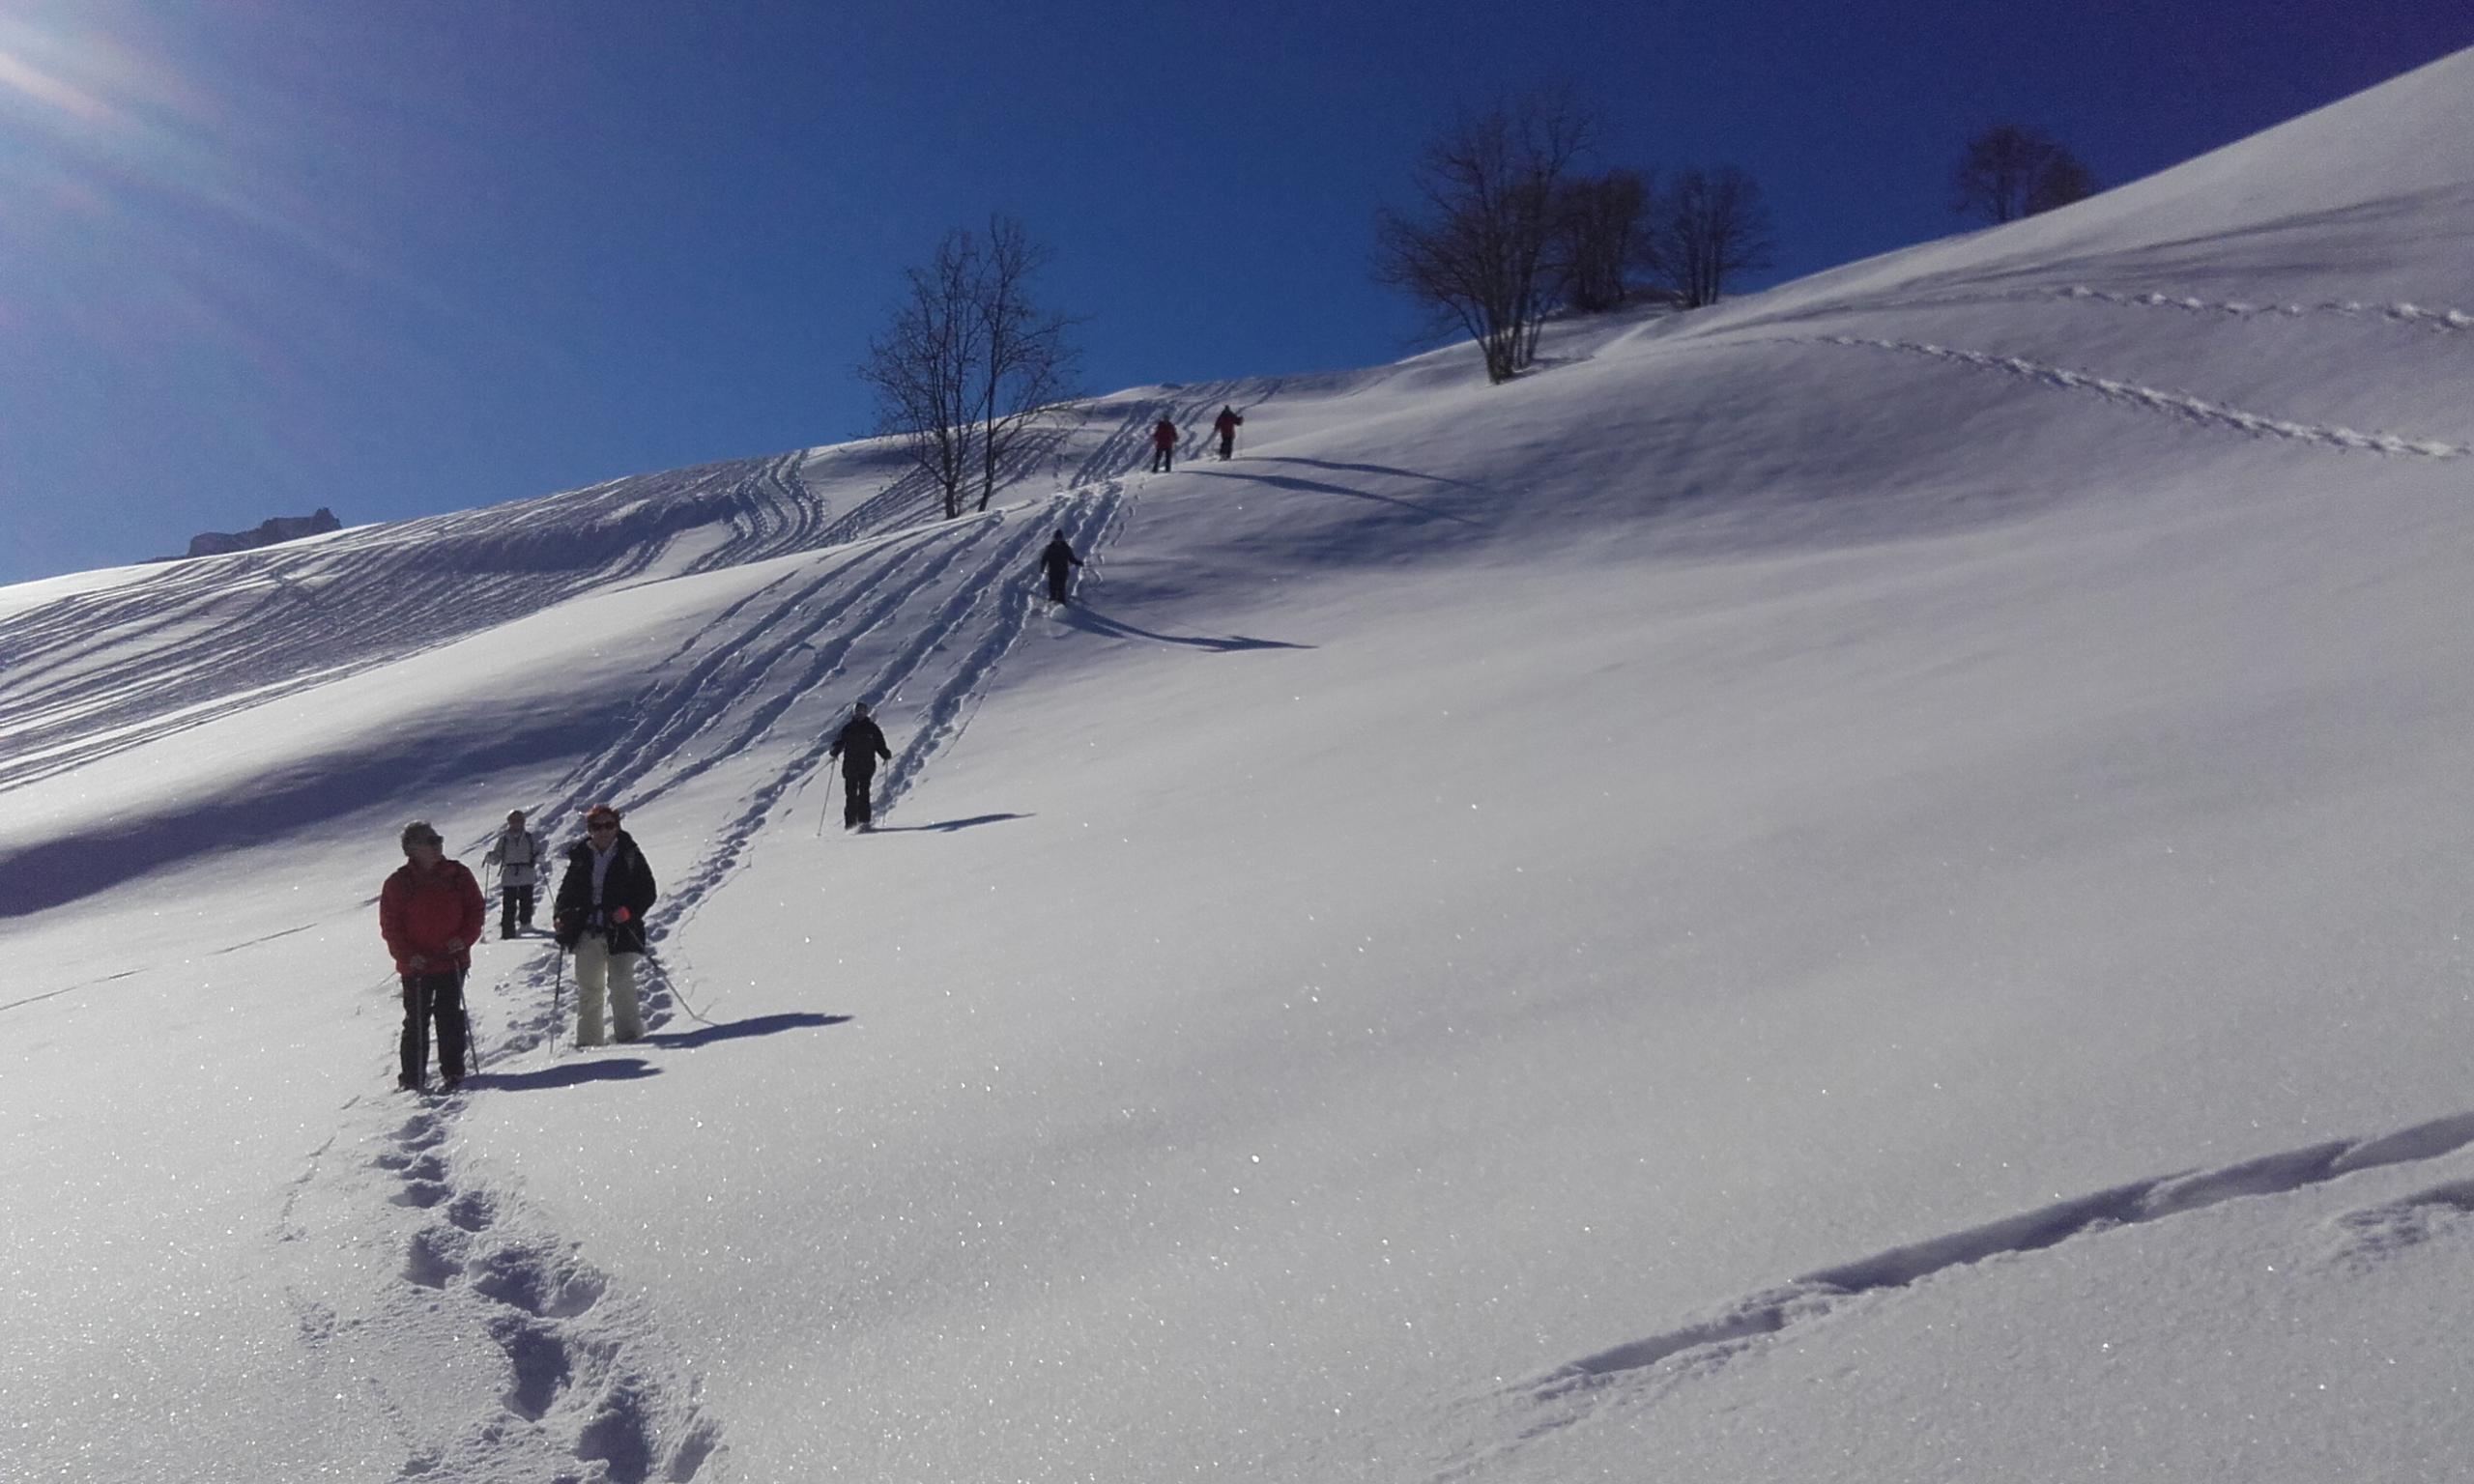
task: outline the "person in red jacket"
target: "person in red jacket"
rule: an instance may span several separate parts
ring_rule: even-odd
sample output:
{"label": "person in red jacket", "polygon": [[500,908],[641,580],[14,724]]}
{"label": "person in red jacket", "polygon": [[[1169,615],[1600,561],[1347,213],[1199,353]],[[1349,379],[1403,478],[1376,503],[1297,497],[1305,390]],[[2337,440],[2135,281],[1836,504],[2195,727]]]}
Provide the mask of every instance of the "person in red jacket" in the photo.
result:
{"label": "person in red jacket", "polygon": [[1170,471],[1173,460],[1173,453],[1179,441],[1178,429],[1165,413],[1154,425],[1152,440],[1155,452],[1152,467],[1152,472]]}
{"label": "person in red jacket", "polygon": [[1219,439],[1218,458],[1225,462],[1232,457],[1234,442],[1238,427],[1244,422],[1243,416],[1234,411],[1233,406],[1225,405],[1214,422],[1214,429]]}
{"label": "person in red jacket", "polygon": [[408,861],[386,880],[380,898],[381,931],[400,977],[405,1018],[400,1041],[399,1089],[417,1091],[424,1085],[430,1022],[436,1023],[443,1086],[452,1092],[463,1079],[468,1037],[462,993],[470,948],[483,933],[487,908],[476,880],[467,867],[444,856],[442,837],[426,820],[416,820],[405,827],[399,840]]}

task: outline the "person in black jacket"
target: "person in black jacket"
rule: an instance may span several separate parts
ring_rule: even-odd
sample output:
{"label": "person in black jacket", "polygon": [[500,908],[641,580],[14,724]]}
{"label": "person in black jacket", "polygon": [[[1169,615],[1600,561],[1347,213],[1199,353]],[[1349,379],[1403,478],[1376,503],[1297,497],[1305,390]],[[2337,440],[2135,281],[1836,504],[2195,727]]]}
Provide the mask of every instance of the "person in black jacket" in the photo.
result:
{"label": "person in black jacket", "polygon": [[1059,605],[1070,601],[1069,590],[1070,569],[1082,564],[1068,541],[1065,532],[1060,529],[1043,551],[1041,560],[1046,573],[1049,600]]}
{"label": "person in black jacket", "polygon": [[890,759],[891,755],[881,730],[870,717],[866,702],[855,702],[852,715],[828,749],[828,757],[841,757],[846,789],[845,829],[867,829],[872,827],[871,788],[877,758]]}
{"label": "person in black jacket", "polygon": [[607,804],[594,806],[586,815],[587,839],[569,848],[554,907],[554,924],[559,946],[574,953],[578,996],[578,1046],[603,1044],[602,1017],[605,979],[619,1042],[635,1042],[643,1038],[635,969],[647,945],[645,917],[658,898],[653,874],[632,837],[620,828],[620,814]]}

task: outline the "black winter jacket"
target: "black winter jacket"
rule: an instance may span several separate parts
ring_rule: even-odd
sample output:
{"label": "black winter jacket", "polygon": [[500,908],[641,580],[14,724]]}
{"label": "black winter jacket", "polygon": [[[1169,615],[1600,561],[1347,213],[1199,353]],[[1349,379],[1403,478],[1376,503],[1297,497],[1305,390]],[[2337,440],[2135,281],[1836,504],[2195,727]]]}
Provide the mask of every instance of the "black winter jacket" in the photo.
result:
{"label": "black winter jacket", "polygon": [[[588,840],[569,847],[554,908],[554,929],[560,945],[571,949],[588,930],[603,933],[612,954],[644,953],[647,944],[645,917],[658,898],[654,876],[631,836],[622,829],[617,836],[603,886],[603,900],[597,912],[593,902],[593,850]],[[621,924],[609,920],[621,905],[627,909],[629,920]]]}
{"label": "black winter jacket", "polygon": [[854,717],[842,729],[829,749],[829,756],[840,756],[846,777],[869,777],[873,775],[878,758],[891,758],[882,731],[871,718]]}

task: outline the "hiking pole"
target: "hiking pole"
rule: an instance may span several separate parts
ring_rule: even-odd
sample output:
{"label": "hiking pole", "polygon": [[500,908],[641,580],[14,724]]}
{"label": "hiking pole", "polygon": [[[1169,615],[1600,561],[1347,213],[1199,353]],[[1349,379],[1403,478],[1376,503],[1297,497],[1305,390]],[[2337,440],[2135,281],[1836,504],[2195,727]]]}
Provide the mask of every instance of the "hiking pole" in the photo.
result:
{"label": "hiking pole", "polygon": [[482,1066],[476,1039],[474,1033],[465,987],[469,978],[469,967],[458,973],[458,1012],[462,1023],[468,1071],[476,1074]]}
{"label": "hiking pole", "polygon": [[561,944],[558,956],[558,976],[554,985],[553,1019],[549,1029],[550,1056],[555,1060],[557,1056],[558,1042],[563,1021],[561,1007],[564,972],[564,962],[567,956],[567,949]]}
{"label": "hiking pole", "polygon": [[643,956],[661,977],[666,991],[692,1018],[709,1027],[715,1024],[693,1007],[680,992],[666,966],[652,952],[651,946],[648,941]]}

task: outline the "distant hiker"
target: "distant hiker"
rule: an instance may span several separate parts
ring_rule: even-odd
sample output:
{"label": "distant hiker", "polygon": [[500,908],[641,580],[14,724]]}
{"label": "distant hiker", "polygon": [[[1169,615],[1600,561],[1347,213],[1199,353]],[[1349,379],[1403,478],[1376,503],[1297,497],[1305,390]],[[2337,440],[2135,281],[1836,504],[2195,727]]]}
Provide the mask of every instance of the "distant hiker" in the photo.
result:
{"label": "distant hiker", "polygon": [[514,938],[519,924],[526,928],[532,927],[538,864],[544,859],[545,847],[540,835],[526,828],[526,815],[522,810],[511,811],[501,833],[495,838],[484,857],[484,866],[498,868],[502,901],[501,939]]}
{"label": "distant hiker", "polygon": [[828,756],[842,759],[846,793],[845,829],[872,828],[871,788],[877,758],[890,759],[891,755],[882,731],[870,717],[867,703],[857,702],[851,716],[828,749]]}
{"label": "distant hiker", "polygon": [[619,1042],[633,1042],[644,1037],[635,972],[647,945],[645,917],[658,898],[653,874],[632,837],[620,828],[620,813],[607,804],[593,806],[585,816],[587,838],[569,848],[554,909],[554,929],[560,946],[574,953],[578,1001],[578,1046],[603,1045],[603,1008],[605,982]]}
{"label": "distant hiker", "polygon": [[1179,441],[1179,433],[1173,422],[1164,414],[1157,422],[1152,432],[1152,441],[1155,451],[1151,472],[1170,471],[1173,460],[1172,456]]}
{"label": "distant hiker", "polygon": [[1243,416],[1235,413],[1233,406],[1224,405],[1223,411],[1214,421],[1214,428],[1220,440],[1218,453],[1219,460],[1227,461],[1232,457],[1237,428],[1244,423]]}
{"label": "distant hiker", "polygon": [[1049,598],[1051,603],[1062,604],[1069,601],[1069,569],[1082,564],[1068,541],[1065,532],[1060,529],[1043,551],[1041,560],[1046,572]]}
{"label": "distant hiker", "polygon": [[380,927],[400,979],[404,1019],[400,1040],[399,1089],[420,1091],[425,1077],[430,1024],[435,1021],[443,1085],[452,1092],[463,1080],[469,1037],[462,991],[471,947],[485,929],[486,908],[477,881],[462,863],[444,857],[442,837],[426,820],[417,820],[404,827],[398,840],[408,861],[386,880],[380,898]]}

